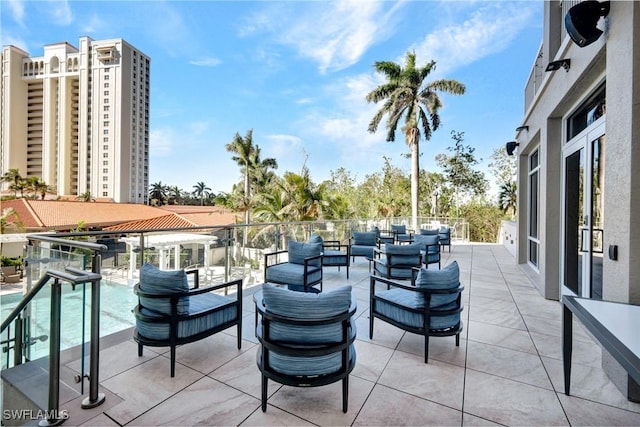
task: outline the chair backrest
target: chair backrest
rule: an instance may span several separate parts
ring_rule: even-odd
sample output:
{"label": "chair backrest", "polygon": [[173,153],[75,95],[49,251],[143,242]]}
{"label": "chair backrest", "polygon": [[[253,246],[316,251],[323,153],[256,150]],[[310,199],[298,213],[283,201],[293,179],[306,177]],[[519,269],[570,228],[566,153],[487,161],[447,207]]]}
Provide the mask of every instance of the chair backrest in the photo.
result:
{"label": "chair backrest", "polygon": [[421,252],[420,254],[421,245],[414,243],[406,245],[399,245],[387,243],[384,246],[384,253],[386,256],[387,261],[386,262],[389,267],[402,267],[419,266],[421,262]]}
{"label": "chair backrest", "polygon": [[[342,354],[349,346],[350,357],[355,362],[355,348],[351,345],[355,339],[355,325],[350,321],[356,307],[351,294],[352,286],[343,286],[334,290],[316,294],[296,292],[269,285],[262,285],[262,304],[264,308],[257,332],[262,344],[270,351],[266,362],[269,368],[286,375],[321,375],[335,372],[344,368]],[[352,329],[348,334],[346,329]]]}
{"label": "chair backrest", "polygon": [[[140,296],[139,301],[141,306],[158,314],[171,315],[171,304],[170,299],[173,294],[189,292],[189,285],[187,276],[184,270],[161,270],[151,264],[145,263],[140,267],[140,276],[139,289],[144,293],[156,295],[166,295],[168,298],[147,298]],[[177,303],[177,314],[181,315],[189,313],[189,296],[180,297]]]}
{"label": "chair backrest", "polygon": [[392,233],[399,234],[403,235],[406,234],[406,225],[391,225],[391,229]]}
{"label": "chair backrest", "polygon": [[376,246],[376,240],[377,236],[376,232],[352,232],[352,244],[356,245],[369,246]]}
{"label": "chair backrest", "polygon": [[[317,256],[321,255],[323,248],[322,243],[308,243],[293,241],[288,241],[288,263],[303,265],[305,258]],[[321,259],[320,258],[310,261],[309,265],[317,266],[321,266]]]}
{"label": "chair backrest", "polygon": [[442,227],[439,231],[440,240],[448,240],[450,239],[451,229],[447,227]]}
{"label": "chair backrest", "polygon": [[420,229],[420,235],[433,235],[437,236],[439,234],[439,230],[437,229]]}
{"label": "chair backrest", "polygon": [[[450,293],[440,294],[435,294],[431,296],[430,307],[438,307],[453,303],[457,300],[459,292],[454,291],[460,287],[459,279],[460,275],[459,267],[456,261],[454,261],[440,270],[421,268],[418,273],[414,281],[414,285],[418,288],[425,288],[431,290],[451,291]],[[419,306],[425,306],[425,301],[424,294],[416,291],[416,304]]]}
{"label": "chair backrest", "polygon": [[425,250],[429,253],[436,253],[440,252],[439,238],[437,234],[433,235],[419,235],[414,235],[414,243],[420,245],[421,250]]}
{"label": "chair backrest", "polygon": [[320,235],[316,233],[312,233],[309,238],[308,243],[320,243],[323,247],[324,245],[324,239]]}

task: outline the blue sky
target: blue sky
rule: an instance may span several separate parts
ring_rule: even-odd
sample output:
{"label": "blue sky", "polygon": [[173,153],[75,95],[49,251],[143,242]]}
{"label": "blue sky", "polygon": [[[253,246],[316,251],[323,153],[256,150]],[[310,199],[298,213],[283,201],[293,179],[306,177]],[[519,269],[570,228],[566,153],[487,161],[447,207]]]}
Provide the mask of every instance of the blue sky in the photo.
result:
{"label": "blue sky", "polygon": [[262,148],[262,157],[276,157],[279,173],[300,171],[305,161],[315,182],[329,178],[331,171],[345,166],[360,182],[368,174],[380,171],[386,155],[392,164],[410,173],[410,162],[401,155],[409,151],[400,132],[393,144],[385,141],[386,133],[382,125],[376,134],[367,133],[367,125],[379,106],[365,102],[366,94],[383,81],[373,68],[374,61],[387,60],[403,63],[406,51],[415,50],[419,66],[433,59],[438,65],[428,79],[449,78],[465,83],[468,92],[462,96],[442,95],[441,126],[429,142],[421,141],[421,168],[438,172],[434,158],[452,144],[451,130],[465,132],[465,143],[474,147],[485,168],[493,151],[513,139],[523,117],[524,87],[541,42],[543,1],[283,1],[37,1],[1,0],[1,45],[13,44],[36,56],[43,55],[43,45],[66,41],[77,47],[81,35],[95,39],[122,38],[151,57],[150,182],[176,185],[190,192],[198,181],[204,181],[214,192],[230,191],[232,184],[240,180],[240,170],[224,147],[237,132],[244,136],[248,129],[253,129],[254,142]]}

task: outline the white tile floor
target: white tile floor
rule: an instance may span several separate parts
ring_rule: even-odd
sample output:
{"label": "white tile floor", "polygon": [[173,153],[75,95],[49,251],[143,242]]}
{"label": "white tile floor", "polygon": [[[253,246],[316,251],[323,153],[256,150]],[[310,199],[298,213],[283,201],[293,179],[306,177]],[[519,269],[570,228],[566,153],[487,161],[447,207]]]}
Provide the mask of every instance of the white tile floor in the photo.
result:
{"label": "white tile floor", "polygon": [[[253,331],[253,311],[251,289],[247,289],[242,349],[237,351],[233,329],[178,349],[175,379],[169,377],[169,361],[166,349],[145,349],[144,357],[137,357],[137,345],[131,339],[101,350],[101,391],[108,395],[105,404],[91,410],[80,410],[77,400],[61,404],[61,408],[68,408],[71,416],[65,425],[296,425],[456,425],[640,425],[640,405],[628,401],[609,380],[600,367],[600,349],[576,323],[572,379],[572,396],[563,395],[561,348],[561,304],[542,298],[505,249],[498,245],[455,245],[450,254],[445,252],[444,263],[457,260],[461,268],[461,281],[465,286],[465,327],[459,348],[452,337],[432,338],[429,364],[423,363],[423,339],[376,320],[374,339],[368,339],[368,270],[366,261],[359,259],[352,266],[348,282],[344,271],[326,267],[324,285],[327,290],[347,282],[352,285],[359,304],[358,315],[357,365],[350,377],[349,411],[342,414],[340,384],[304,389],[286,387],[270,382],[268,410],[264,414],[260,408],[260,376],[255,363],[256,341]],[[66,366],[75,370],[80,364],[76,360]]]}

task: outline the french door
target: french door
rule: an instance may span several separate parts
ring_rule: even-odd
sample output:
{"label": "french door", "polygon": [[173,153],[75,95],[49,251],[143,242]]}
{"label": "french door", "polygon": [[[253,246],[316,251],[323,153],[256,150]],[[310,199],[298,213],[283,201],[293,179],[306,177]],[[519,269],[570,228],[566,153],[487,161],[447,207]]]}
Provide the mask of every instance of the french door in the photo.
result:
{"label": "french door", "polygon": [[586,129],[566,144],[564,148],[563,229],[563,246],[562,293],[597,299],[602,299],[602,271],[604,227],[603,223],[604,217],[604,178],[605,126],[603,122]]}

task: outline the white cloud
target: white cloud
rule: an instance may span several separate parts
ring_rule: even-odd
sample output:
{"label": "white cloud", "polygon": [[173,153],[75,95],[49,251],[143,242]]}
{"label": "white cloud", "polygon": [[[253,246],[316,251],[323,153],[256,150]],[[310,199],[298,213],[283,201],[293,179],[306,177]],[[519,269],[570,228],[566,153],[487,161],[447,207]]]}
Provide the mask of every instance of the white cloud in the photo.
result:
{"label": "white cloud", "polygon": [[171,155],[173,151],[175,139],[175,134],[172,128],[156,128],[150,132],[150,157],[167,157]]}
{"label": "white cloud", "polygon": [[98,15],[94,13],[91,16],[88,21],[84,22],[81,26],[82,31],[89,34],[98,32],[104,30],[108,28],[110,24],[105,21]]}
{"label": "white cloud", "polygon": [[13,20],[21,26],[24,26],[24,4],[23,0],[9,0],[4,3],[9,10],[12,16]]}
{"label": "white cloud", "polygon": [[192,60],[188,62],[192,65],[206,67],[214,67],[218,65],[222,62],[220,59],[213,57],[206,57],[208,58],[203,58],[196,60]]}
{"label": "white cloud", "polygon": [[61,1],[59,0],[50,0],[48,3],[47,9],[52,23],[56,25],[62,26],[66,26],[70,25],[73,21],[73,14],[70,7],[68,0]]}
{"label": "white cloud", "polygon": [[[437,65],[436,71],[438,75],[446,74],[454,69],[466,66],[487,56],[500,52],[506,48],[530,19],[533,14],[533,9],[524,2],[511,3],[497,2],[490,2],[474,12],[469,19],[461,23],[451,23],[432,32],[414,46],[418,60],[422,63],[432,59],[436,61]],[[405,62],[403,57],[400,62]]]}
{"label": "white cloud", "polygon": [[387,38],[392,32],[394,27],[392,19],[404,2],[391,2],[347,0],[327,2],[305,2],[301,4],[290,3],[267,6],[264,10],[254,13],[246,19],[239,31],[240,36],[258,35],[262,33],[272,34],[277,43],[293,47],[299,56],[316,62],[321,72],[341,70],[355,64],[372,45]]}

